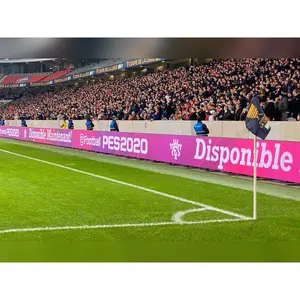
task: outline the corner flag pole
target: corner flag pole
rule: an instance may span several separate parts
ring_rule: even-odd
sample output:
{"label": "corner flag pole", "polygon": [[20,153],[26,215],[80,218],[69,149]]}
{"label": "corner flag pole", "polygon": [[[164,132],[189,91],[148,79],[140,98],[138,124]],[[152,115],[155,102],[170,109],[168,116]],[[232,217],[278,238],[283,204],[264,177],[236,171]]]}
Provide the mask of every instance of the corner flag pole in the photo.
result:
{"label": "corner flag pole", "polygon": [[253,174],[253,219],[257,220],[257,137],[258,136],[254,135],[254,157]]}
{"label": "corner flag pole", "polygon": [[258,137],[264,140],[268,135],[272,128],[268,125],[268,121],[262,108],[259,100],[255,92],[252,99],[246,118],[246,127],[254,136],[254,146],[253,153],[254,157],[253,166],[253,220],[257,220],[257,137]]}

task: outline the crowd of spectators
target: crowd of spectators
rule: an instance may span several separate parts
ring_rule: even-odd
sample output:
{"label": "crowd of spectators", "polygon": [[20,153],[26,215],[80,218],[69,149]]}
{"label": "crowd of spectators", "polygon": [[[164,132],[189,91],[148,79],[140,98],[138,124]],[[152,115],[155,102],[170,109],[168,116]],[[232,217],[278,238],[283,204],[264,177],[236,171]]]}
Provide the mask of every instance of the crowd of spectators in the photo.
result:
{"label": "crowd of spectators", "polygon": [[18,92],[12,89],[6,90],[1,90],[0,88],[0,100],[16,100],[22,97],[23,93],[23,89],[22,91],[18,91]]}
{"label": "crowd of spectators", "polygon": [[65,88],[55,91],[50,91],[37,94],[28,93],[17,100],[0,109],[0,115],[6,119],[55,119],[72,118],[73,120],[84,119],[88,116],[94,119],[107,120],[115,118],[125,120],[197,120],[199,117],[204,120],[245,120],[247,112],[253,93],[257,94],[269,120],[279,121],[300,119],[300,59],[230,59],[226,60],[214,60],[204,65],[184,67],[118,80],[85,84],[81,87]]}

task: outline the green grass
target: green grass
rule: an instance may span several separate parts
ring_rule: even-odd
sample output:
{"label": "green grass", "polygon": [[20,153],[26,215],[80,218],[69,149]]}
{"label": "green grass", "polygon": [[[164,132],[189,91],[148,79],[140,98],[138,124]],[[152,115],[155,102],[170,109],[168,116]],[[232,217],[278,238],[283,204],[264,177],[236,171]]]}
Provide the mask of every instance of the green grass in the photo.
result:
{"label": "green grass", "polygon": [[[291,261],[300,260],[300,252],[297,243],[300,239],[300,202],[258,193],[258,221],[248,220],[233,222],[198,224],[174,224],[157,226],[58,230],[25,232],[2,232],[8,229],[78,226],[170,222],[174,213],[200,207],[160,195],[44,163],[31,160],[0,151],[0,260],[5,261]],[[180,168],[172,167],[172,175],[146,170],[138,166],[126,166],[118,162],[118,157],[113,163],[97,154],[23,143],[12,143],[2,139],[0,143],[0,149],[61,165],[184,198],[250,217],[252,212],[252,193],[247,190],[207,182],[184,177],[180,175]],[[232,219],[233,217],[214,211],[205,211],[185,214],[184,221],[197,221],[221,219]],[[229,185],[233,178],[226,176]],[[270,187],[276,191],[276,185]],[[284,187],[278,187],[281,193]],[[196,171],[186,170],[191,173]]]}

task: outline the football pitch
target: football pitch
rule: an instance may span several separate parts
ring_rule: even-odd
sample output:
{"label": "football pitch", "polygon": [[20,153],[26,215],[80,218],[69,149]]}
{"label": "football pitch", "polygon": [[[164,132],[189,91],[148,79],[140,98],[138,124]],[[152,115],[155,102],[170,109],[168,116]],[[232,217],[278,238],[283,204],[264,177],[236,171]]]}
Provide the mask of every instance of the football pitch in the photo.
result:
{"label": "football pitch", "polygon": [[300,239],[300,188],[262,182],[258,183],[258,220],[252,220],[252,203],[251,180],[226,175],[214,174],[198,170],[153,163],[87,152],[9,140],[0,139],[0,241],[1,245],[0,260],[5,261],[193,261],[261,261],[300,260],[300,253],[286,246],[296,244]]}

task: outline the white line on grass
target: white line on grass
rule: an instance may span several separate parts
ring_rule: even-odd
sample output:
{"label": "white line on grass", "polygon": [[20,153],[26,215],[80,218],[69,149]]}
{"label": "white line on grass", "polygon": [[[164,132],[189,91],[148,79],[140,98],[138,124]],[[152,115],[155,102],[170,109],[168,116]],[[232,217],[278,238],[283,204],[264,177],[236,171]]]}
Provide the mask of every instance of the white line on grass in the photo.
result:
{"label": "white line on grass", "polygon": [[18,228],[12,229],[0,230],[0,234],[12,233],[31,232],[52,231],[75,230],[79,229],[84,230],[90,229],[113,228],[147,227],[155,226],[178,225],[180,226],[185,225],[192,225],[212,223],[233,222],[241,221],[252,220],[252,218],[248,218],[244,219],[238,218],[240,219],[219,219],[213,220],[195,221],[191,221],[178,223],[174,222],[165,222],[149,223],[115,224],[90,225],[74,226],[51,227],[24,228]]}
{"label": "white line on grass", "polygon": [[107,177],[88,172],[76,169],[59,164],[39,159],[13,152],[2,149],[0,151],[9,154],[24,158],[35,161],[43,163],[54,166],[71,171],[98,178],[115,183],[122,185],[127,186],[148,192],[172,199],[202,207],[208,209],[216,211],[230,216],[246,220],[249,220],[249,217],[229,211],[211,206],[198,202],[190,200],[180,197],[165,193],[154,190],[125,182],[117,180]]}
{"label": "white line on grass", "polygon": [[172,216],[172,220],[177,223],[184,223],[183,219],[182,219],[184,215],[194,212],[208,211],[207,210],[209,209],[205,208],[195,208],[197,209],[193,209],[182,211],[177,212]]}

